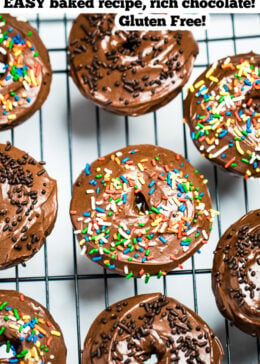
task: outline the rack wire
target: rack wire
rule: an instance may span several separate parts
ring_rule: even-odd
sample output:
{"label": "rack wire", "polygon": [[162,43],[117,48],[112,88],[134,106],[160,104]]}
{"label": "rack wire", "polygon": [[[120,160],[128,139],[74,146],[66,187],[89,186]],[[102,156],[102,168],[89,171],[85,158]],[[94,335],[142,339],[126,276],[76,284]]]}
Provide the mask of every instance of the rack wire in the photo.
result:
{"label": "rack wire", "polygon": [[[80,283],[88,284],[91,280],[98,281],[103,280],[104,288],[104,306],[109,306],[110,302],[109,291],[109,282],[114,279],[124,282],[124,278],[104,270],[92,273],[81,273],[79,268],[78,247],[71,227],[70,241],[73,247],[72,252],[73,270],[68,274],[50,274],[48,252],[50,248],[48,242],[43,247],[43,267],[44,274],[31,274],[27,275],[21,274],[22,268],[16,266],[14,274],[9,269],[6,274],[0,274],[0,287],[5,288],[7,284],[14,285],[18,291],[23,283],[34,284],[31,289],[31,293],[37,296],[34,290],[36,286],[39,290],[41,282],[44,287],[44,298],[46,307],[52,310],[52,296],[50,292],[50,285],[54,282],[72,282],[73,286],[75,323],[76,327],[76,338],[70,336],[69,328],[65,328],[65,341],[72,341],[70,348],[75,347],[74,351],[69,353],[68,363],[81,363],[82,341],[86,332],[82,334],[82,310],[80,288]],[[201,299],[198,290],[200,283],[200,277],[206,276],[209,281],[211,271],[209,262],[207,268],[196,268],[196,258],[192,257],[190,263],[181,270],[176,270],[169,272],[168,276],[162,278],[161,291],[167,294],[169,290],[169,277],[191,277],[193,307],[196,312],[200,311],[200,305]],[[71,192],[74,178],[79,172],[74,170],[73,159],[73,119],[72,110],[71,83],[67,66],[63,68],[53,70],[54,75],[64,75],[66,79],[66,96],[63,103],[67,106],[66,123],[69,167],[68,178]],[[247,35],[236,35],[235,22],[235,16],[229,14],[232,28],[232,34],[225,37],[210,38],[207,30],[204,37],[198,40],[199,44],[206,47],[206,58],[204,63],[195,64],[195,68],[200,72],[210,63],[210,43],[232,42],[234,53],[237,53],[237,42],[250,40],[256,42],[260,40],[260,33]],[[236,355],[233,360],[232,353],[237,350],[230,341],[230,324],[225,320],[221,329],[224,334],[222,341],[225,351],[225,363],[232,364],[252,364],[260,361],[260,348],[258,340],[249,338],[251,347],[254,340],[255,354],[240,362]],[[67,44],[69,29],[72,19],[65,15],[61,18],[42,18],[38,15],[32,21],[36,26],[41,35],[41,25],[52,24],[62,24],[64,31],[64,44]],[[220,184],[222,176],[217,168],[210,166],[212,170],[212,181],[213,189],[212,193],[216,209],[221,210]],[[46,152],[44,148],[44,125],[47,121],[41,109],[37,115],[38,121],[40,159],[44,159]],[[97,155],[100,156],[102,151],[100,108],[95,107],[94,121],[96,130],[95,134],[97,149]],[[184,155],[187,159],[191,156],[190,149],[189,132],[185,124],[182,125]],[[240,216],[250,209],[248,186],[250,182],[243,181],[243,201]],[[154,144],[159,144],[158,129],[160,115],[156,112],[150,117],[154,135]],[[128,117],[124,117],[124,139],[121,146],[130,144],[130,129],[131,121]],[[66,47],[48,47],[51,56],[54,52],[62,53],[66,58],[66,65],[68,65]],[[139,284],[137,279],[133,279],[133,291],[135,295],[142,293],[143,289]],[[218,217],[216,227],[219,238],[222,233],[221,217]],[[12,130],[9,135],[13,144],[16,145],[16,131]],[[185,96],[183,91],[181,95],[181,105]],[[5,135],[0,135],[0,139],[3,143]],[[95,318],[89,313],[90,321]],[[257,185],[249,187],[255,188],[257,194]],[[260,13],[255,19],[260,19]],[[204,312],[198,312],[203,316]]]}

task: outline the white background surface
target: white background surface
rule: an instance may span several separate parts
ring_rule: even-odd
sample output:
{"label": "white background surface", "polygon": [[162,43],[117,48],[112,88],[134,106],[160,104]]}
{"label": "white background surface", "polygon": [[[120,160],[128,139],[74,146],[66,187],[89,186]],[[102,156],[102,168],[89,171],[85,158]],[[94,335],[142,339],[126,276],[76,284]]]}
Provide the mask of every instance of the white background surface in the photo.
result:
{"label": "white background surface", "polygon": [[[62,328],[68,350],[68,364],[78,364],[78,337],[82,344],[94,317],[105,307],[105,298],[109,304],[134,294],[134,281],[121,278],[107,278],[108,294],[106,298],[103,269],[80,254],[78,243],[73,249],[73,236],[69,213],[69,205],[71,193],[71,179],[74,180],[83,168],[86,162],[92,162],[99,154],[105,154],[129,144],[148,143],[155,143],[179,153],[184,154],[185,128],[187,137],[187,152],[191,161],[209,180],[209,186],[214,206],[219,195],[219,209],[221,213],[221,219],[215,221],[214,228],[209,242],[194,259],[196,269],[210,269],[212,265],[213,251],[220,235],[233,222],[242,216],[247,210],[243,180],[215,168],[207,161],[202,159],[190,140],[188,129],[182,125],[182,100],[181,95],[156,113],[158,133],[156,137],[154,122],[154,114],[129,119],[127,124],[124,117],[116,116],[98,109],[90,102],[82,97],[66,73],[66,29],[68,33],[72,21],[64,22],[62,16],[51,22],[46,22],[46,15],[38,22],[41,37],[49,49],[54,72],[51,92],[42,109],[42,119],[39,112],[29,120],[14,130],[13,134],[9,131],[0,133],[0,142],[13,139],[16,146],[27,151],[36,158],[47,160],[47,172],[58,181],[59,211],[55,227],[47,242],[47,246],[28,262],[26,268],[19,266],[17,276],[14,268],[0,272],[0,288],[5,289],[18,287],[20,291],[36,299],[44,305],[48,304],[51,312]],[[211,24],[207,34],[203,31],[197,32],[195,37],[199,40],[200,52],[191,78],[192,82],[204,69],[207,63],[221,57],[240,52],[254,51],[260,53],[260,15],[235,15],[233,21],[230,15],[214,15],[211,19]],[[196,274],[195,281],[197,292],[198,312],[208,323],[219,337],[226,350],[225,321],[217,310],[211,288],[210,273]],[[191,274],[182,275],[177,274],[166,277],[165,286],[162,279],[151,278],[148,286],[138,279],[137,286],[138,293],[164,291],[194,309],[194,283]],[[256,340],[229,325],[231,364],[254,364],[258,362]],[[260,208],[259,181],[255,180],[247,182],[248,200],[248,209]],[[78,289],[80,332],[77,334],[77,315],[76,294]],[[191,270],[191,259],[184,263],[184,269]],[[238,39],[233,40],[233,29]],[[224,359],[224,363],[228,363],[227,354]],[[204,41],[206,36],[209,40],[208,44]],[[256,37],[248,39],[248,35]],[[46,294],[49,290],[49,300]]]}

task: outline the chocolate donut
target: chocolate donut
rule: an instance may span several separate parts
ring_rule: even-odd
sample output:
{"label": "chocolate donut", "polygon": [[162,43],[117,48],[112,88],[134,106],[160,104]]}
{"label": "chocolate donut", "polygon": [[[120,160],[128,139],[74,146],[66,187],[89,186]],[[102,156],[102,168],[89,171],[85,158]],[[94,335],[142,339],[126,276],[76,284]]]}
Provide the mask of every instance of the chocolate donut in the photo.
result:
{"label": "chocolate donut", "polygon": [[237,55],[221,59],[214,64],[208,67],[204,73],[195,81],[194,85],[190,87],[189,92],[184,104],[184,110],[185,118],[191,130],[191,136],[196,146],[205,157],[227,170],[245,177],[260,177],[260,78],[258,70],[260,65],[260,56],[252,52],[250,53]]}
{"label": "chocolate donut", "polygon": [[6,145],[0,144],[0,238],[0,269],[4,269],[24,262],[33,256],[41,247],[53,228],[56,219],[57,209],[57,188],[56,181],[49,177],[44,167],[44,162],[37,162],[27,153],[16,148],[7,143]]}
{"label": "chocolate donut", "polygon": [[68,47],[70,55],[70,73],[75,83],[83,95],[107,110],[118,114],[135,116],[156,110],[170,101],[179,93],[189,77],[196,57],[198,53],[198,46],[190,31],[123,31],[116,28],[114,14],[81,14],[76,19],[71,30]]}
{"label": "chocolate donut", "polygon": [[158,293],[146,294],[132,297],[114,304],[106,309],[96,318],[89,331],[85,340],[82,360],[82,364],[108,364],[117,363],[132,364],[143,363],[153,355],[157,356],[158,364],[177,363],[182,364],[187,363],[216,364],[220,364],[223,353],[222,347],[218,339],[208,325],[194,312],[174,299],[165,296]]}
{"label": "chocolate donut", "polygon": [[212,288],[215,295],[217,305],[221,313],[236,326],[241,330],[253,336],[260,337],[260,287],[259,283],[260,267],[260,209],[248,213],[229,227],[221,238],[216,248],[212,272]]}
{"label": "chocolate donut", "polygon": [[0,17],[0,81],[0,130],[12,128],[26,120],[40,108],[47,97],[49,92],[52,74],[48,53],[36,30],[28,22],[12,16],[8,14],[1,14]]}
{"label": "chocolate donut", "polygon": [[1,358],[1,363],[18,363],[23,364],[28,363],[65,364],[67,351],[62,333],[59,326],[45,307],[36,301],[18,292],[11,290],[0,290],[0,339],[1,345],[6,345],[6,358]]}
{"label": "chocolate donut", "polygon": [[153,145],[137,145],[124,148],[97,160],[90,165],[88,163],[74,184],[70,210],[71,218],[82,249],[82,253],[103,266],[129,278],[146,276],[146,282],[151,275],[158,274],[158,277],[175,268],[197,251],[208,240],[215,211],[211,210],[211,202],[206,185],[206,181],[185,158],[169,150]]}

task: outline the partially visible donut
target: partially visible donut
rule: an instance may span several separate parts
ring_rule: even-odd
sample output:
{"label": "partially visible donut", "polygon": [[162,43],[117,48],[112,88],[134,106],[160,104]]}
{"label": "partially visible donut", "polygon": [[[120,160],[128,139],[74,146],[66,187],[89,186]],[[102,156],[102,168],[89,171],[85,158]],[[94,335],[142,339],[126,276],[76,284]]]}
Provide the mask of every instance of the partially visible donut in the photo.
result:
{"label": "partially visible donut", "polygon": [[223,349],[218,339],[208,325],[194,312],[174,299],[164,296],[159,293],[140,295],[126,299],[112,305],[102,312],[94,321],[85,340],[82,360],[82,364],[113,364],[117,363],[132,364],[143,363],[154,354],[157,358],[157,364],[180,363],[220,364],[223,356]]}
{"label": "partially visible donut", "polygon": [[24,262],[32,257],[41,247],[52,230],[56,219],[57,211],[57,186],[55,180],[49,177],[44,167],[45,162],[38,162],[27,153],[8,144],[0,144],[0,251],[0,269],[4,269]]}
{"label": "partially visible donut", "polygon": [[191,136],[196,146],[203,155],[211,161],[231,172],[241,175],[246,179],[249,177],[260,177],[260,78],[259,74],[260,56],[252,52],[247,54],[241,54],[221,59],[209,66],[203,74],[198,78],[190,89],[184,104],[184,110],[185,118],[191,130]]}
{"label": "partially visible donut", "polygon": [[228,228],[221,238],[216,248],[212,272],[212,288],[215,295],[217,305],[221,313],[236,326],[243,331],[253,336],[260,337],[260,235],[260,209],[251,211],[242,217]]}
{"label": "partially visible donut", "polygon": [[79,14],[72,27],[69,39],[70,67],[70,73],[75,83],[83,95],[107,110],[119,114],[136,116],[153,111],[166,104],[178,94],[190,76],[195,59],[198,53],[198,46],[190,31],[123,31],[116,28],[114,14]]}
{"label": "partially visible donut", "polygon": [[91,166],[87,165],[75,182],[73,189],[70,211],[72,222],[82,250],[89,258],[105,267],[127,277],[146,277],[147,281],[151,275],[158,274],[158,277],[175,268],[197,251],[209,239],[214,212],[211,208],[211,202],[206,185],[206,181],[185,158],[169,150],[153,145],[133,145],[114,152],[93,162]]}
{"label": "partially visible donut", "polygon": [[26,120],[40,108],[47,97],[49,93],[52,74],[48,53],[36,30],[26,21],[12,16],[8,14],[1,14],[0,17],[0,104],[0,130],[12,128]]}
{"label": "partially visible donut", "polygon": [[36,301],[16,291],[10,290],[0,290],[0,341],[1,345],[6,345],[6,359],[1,357],[1,363],[17,363],[24,364],[35,363],[58,364],[66,364],[66,355],[67,351],[62,333],[60,328],[46,308]]}

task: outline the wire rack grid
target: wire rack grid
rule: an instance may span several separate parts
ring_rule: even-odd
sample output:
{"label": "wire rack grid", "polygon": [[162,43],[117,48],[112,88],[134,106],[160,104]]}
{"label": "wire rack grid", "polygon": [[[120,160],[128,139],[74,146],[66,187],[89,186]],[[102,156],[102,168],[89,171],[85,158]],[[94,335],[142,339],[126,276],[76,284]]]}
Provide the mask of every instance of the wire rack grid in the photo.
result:
{"label": "wire rack grid", "polygon": [[[190,140],[188,128],[182,122],[182,103],[185,96],[185,91],[169,104],[158,111],[138,118],[132,118],[116,116],[99,109],[82,97],[69,77],[66,48],[69,31],[73,20],[68,16],[49,16],[29,15],[29,19],[39,32],[48,48],[53,68],[53,78],[52,89],[48,99],[40,111],[23,124],[13,130],[0,133],[0,142],[11,140],[14,145],[27,151],[36,158],[46,160],[48,173],[57,179],[59,191],[59,211],[55,228],[40,252],[23,267],[18,267],[0,272],[0,288],[5,289],[17,289],[45,304],[62,327],[68,349],[68,364],[81,363],[81,352],[85,335],[96,315],[109,304],[128,296],[148,292],[159,291],[175,297],[199,313],[210,325],[221,339],[225,352],[223,363],[234,364],[255,364],[260,362],[260,351],[259,342],[231,326],[218,312],[211,289],[210,275],[214,248],[223,231],[233,222],[247,211],[260,206],[259,183],[256,179],[247,182],[223,172],[201,157]],[[104,270],[80,255],[80,251],[73,233],[69,217],[69,204],[73,182],[87,161],[90,162],[99,156],[126,145],[140,143],[148,143],[161,145],[184,155],[209,179],[209,185],[214,207],[222,213],[216,220],[209,244],[183,265],[183,269],[174,270],[160,280],[153,277],[147,286],[142,280],[127,281],[122,277]],[[260,14],[248,15],[229,15],[213,15],[208,31],[197,31],[195,35],[199,43],[200,52],[191,77],[192,82],[200,74],[207,65],[220,57],[253,50],[260,53]]]}

